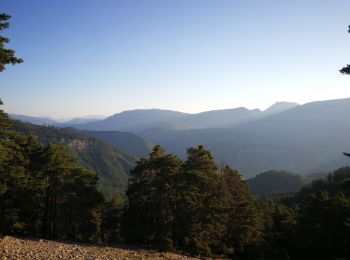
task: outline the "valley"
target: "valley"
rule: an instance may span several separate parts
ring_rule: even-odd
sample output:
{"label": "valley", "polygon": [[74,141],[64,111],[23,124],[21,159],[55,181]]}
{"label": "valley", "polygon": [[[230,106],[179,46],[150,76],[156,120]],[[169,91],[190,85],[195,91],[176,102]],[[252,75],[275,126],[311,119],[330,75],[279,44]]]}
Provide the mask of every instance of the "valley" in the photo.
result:
{"label": "valley", "polygon": [[[59,127],[70,127],[78,129],[91,136],[111,145],[115,148],[137,156],[146,156],[153,144],[160,144],[169,152],[174,153],[183,158],[187,147],[203,144],[211,150],[218,163],[224,162],[241,172],[245,178],[250,178],[259,173],[273,169],[282,169],[302,174],[309,174],[315,172],[327,172],[347,164],[348,160],[342,154],[350,145],[348,134],[350,130],[350,123],[341,116],[350,111],[350,99],[341,99],[325,101],[313,102],[302,105],[289,102],[278,102],[264,111],[239,108],[211,111],[195,114],[187,114],[175,111],[154,109],[148,110],[136,110],[119,113],[102,120],[76,125],[63,125]],[[33,124],[41,120],[27,120]]]}

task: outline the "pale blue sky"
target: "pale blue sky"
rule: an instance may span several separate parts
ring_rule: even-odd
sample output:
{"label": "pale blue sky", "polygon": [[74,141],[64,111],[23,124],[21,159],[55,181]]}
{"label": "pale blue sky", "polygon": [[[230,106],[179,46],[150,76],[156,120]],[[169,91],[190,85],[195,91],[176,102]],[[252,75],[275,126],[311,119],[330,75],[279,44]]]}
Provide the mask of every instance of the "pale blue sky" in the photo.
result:
{"label": "pale blue sky", "polygon": [[31,0],[0,0],[0,11],[12,14],[11,28],[4,33],[12,39],[10,45],[26,62],[17,66],[8,66],[7,70],[0,74],[0,96],[5,103],[5,111],[12,113],[63,118],[97,114],[109,115],[125,110],[137,108],[159,108],[193,112],[242,106],[264,109],[276,101],[293,101],[301,103],[317,100],[350,97],[350,77],[340,75],[338,69],[350,62],[350,36],[347,32],[347,27],[350,22],[350,1],[324,0],[257,1],[211,0],[58,0],[53,1]]}

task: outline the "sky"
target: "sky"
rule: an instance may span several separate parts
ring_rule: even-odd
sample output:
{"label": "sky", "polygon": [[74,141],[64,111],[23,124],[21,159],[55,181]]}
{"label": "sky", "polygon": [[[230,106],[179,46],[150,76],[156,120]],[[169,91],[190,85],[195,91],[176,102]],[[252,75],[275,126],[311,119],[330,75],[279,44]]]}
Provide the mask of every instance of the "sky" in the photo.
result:
{"label": "sky", "polygon": [[273,0],[111,0],[0,0],[0,12],[11,14],[10,29],[1,32],[12,40],[7,46],[16,50],[16,55],[24,59],[24,64],[8,67],[0,76],[0,96],[5,104],[4,110],[9,113],[49,117],[59,119],[91,115],[111,115],[125,110],[155,108],[175,110],[192,113],[217,109],[240,107],[265,109],[277,101],[294,101],[302,104],[313,101],[350,97],[350,77],[339,74],[339,70],[350,61],[350,34],[346,33],[350,21],[350,1],[330,0]]}

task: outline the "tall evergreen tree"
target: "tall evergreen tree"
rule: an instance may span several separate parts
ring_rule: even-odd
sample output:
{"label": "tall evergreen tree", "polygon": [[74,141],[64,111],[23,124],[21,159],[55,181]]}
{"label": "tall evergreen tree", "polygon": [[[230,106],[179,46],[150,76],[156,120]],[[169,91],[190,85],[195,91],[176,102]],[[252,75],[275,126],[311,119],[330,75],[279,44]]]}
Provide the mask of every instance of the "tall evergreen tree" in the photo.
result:
{"label": "tall evergreen tree", "polygon": [[217,167],[213,157],[210,152],[201,145],[196,148],[192,147],[187,149],[187,159],[183,165],[183,172],[178,182],[178,203],[176,215],[176,236],[181,246],[186,248],[196,254],[211,255],[210,241],[216,240],[216,230],[214,214],[217,201],[217,195],[219,188],[219,177]]}
{"label": "tall evergreen tree", "polygon": [[154,147],[148,159],[142,158],[137,164],[135,168],[131,173],[131,177],[127,191],[128,201],[128,208],[126,216],[126,231],[125,236],[128,241],[132,242],[157,245],[163,248],[171,249],[173,246],[173,226],[175,203],[174,177],[180,172],[181,162],[176,156],[168,154],[158,145]]}
{"label": "tall evergreen tree", "polygon": [[43,151],[42,160],[43,170],[42,168],[45,188],[43,210],[44,210],[42,222],[42,235],[45,237],[53,237],[56,235],[57,205],[58,187],[62,184],[64,175],[72,170],[72,165],[74,162],[71,157],[68,156],[61,146],[53,144],[49,144]]}
{"label": "tall evergreen tree", "polygon": [[[15,57],[15,52],[14,50],[5,48],[5,44],[9,42],[9,38],[4,37],[0,34],[0,72],[4,70],[5,70],[5,65],[10,64],[14,65],[18,63],[22,63],[23,61],[22,59]],[[12,17],[4,13],[0,13],[0,33],[2,32],[1,31],[7,28],[9,28],[9,23],[8,21]]]}
{"label": "tall evergreen tree", "polygon": [[221,252],[229,255],[253,258],[252,254],[258,247],[261,241],[262,223],[255,204],[248,189],[247,184],[242,179],[238,172],[238,171],[232,169],[228,166],[223,166],[221,170],[220,179],[220,198],[222,212],[219,221],[221,221],[225,226],[223,239],[222,239],[225,251]]}
{"label": "tall evergreen tree", "polygon": [[120,196],[116,196],[110,201],[106,201],[103,206],[101,210],[101,221],[102,219],[101,228],[101,241],[105,242],[109,242],[118,243],[123,242],[122,227],[122,220],[124,212],[124,199]]}
{"label": "tall evergreen tree", "polygon": [[102,196],[96,189],[98,178],[97,174],[89,170],[77,166],[77,162],[75,158],[71,157],[61,145],[49,144],[43,151],[41,159],[44,186],[45,187],[44,194],[42,224],[42,235],[45,237],[54,237],[58,234],[61,237],[66,237],[72,239],[93,240],[98,240],[98,236],[94,237],[90,230],[86,229],[86,225],[91,229],[96,230],[98,227],[92,223],[97,213],[92,211],[104,200]]}

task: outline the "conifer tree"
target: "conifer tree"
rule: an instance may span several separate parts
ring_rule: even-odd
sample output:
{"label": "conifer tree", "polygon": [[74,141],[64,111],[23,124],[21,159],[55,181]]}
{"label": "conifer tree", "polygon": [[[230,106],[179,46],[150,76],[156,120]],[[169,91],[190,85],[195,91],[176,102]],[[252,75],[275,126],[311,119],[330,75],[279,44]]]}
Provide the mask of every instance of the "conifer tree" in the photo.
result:
{"label": "conifer tree", "polygon": [[223,252],[227,255],[236,256],[236,257],[244,255],[253,258],[255,258],[250,254],[255,251],[250,249],[257,248],[261,241],[262,223],[255,204],[246,184],[242,179],[238,172],[232,169],[228,166],[222,166],[220,173],[220,194],[221,208],[224,211],[218,211],[221,213],[218,222],[222,222],[225,227],[223,233],[224,234],[221,245]]}
{"label": "conifer tree", "polygon": [[[15,52],[14,50],[5,48],[5,44],[9,42],[9,38],[3,37],[0,33],[0,72],[4,70],[5,70],[5,65],[10,64],[14,65],[23,62],[23,60],[19,58],[15,57]],[[4,13],[0,13],[0,32],[5,29],[9,28],[9,24],[8,20],[12,17]]]}
{"label": "conifer tree", "polygon": [[214,211],[217,201],[218,183],[219,177],[216,164],[213,157],[210,152],[201,145],[196,148],[192,147],[187,149],[187,159],[183,165],[183,172],[178,183],[178,203],[176,219],[177,223],[176,230],[180,245],[186,248],[196,254],[207,255],[211,255],[210,241],[215,240],[216,228],[215,218],[213,217]]}
{"label": "conifer tree", "polygon": [[153,244],[165,249],[173,249],[173,227],[174,213],[176,198],[176,193],[174,189],[174,177],[180,172],[181,162],[175,155],[166,154],[162,147],[158,146],[154,147],[148,159],[142,158],[137,164],[135,168],[131,173],[131,177],[127,191],[128,203],[127,219],[125,236],[128,241],[142,243]]}
{"label": "conifer tree", "polygon": [[102,221],[101,226],[101,241],[106,242],[119,243],[123,242],[122,229],[122,219],[124,212],[124,206],[125,200],[120,196],[116,196],[110,201],[106,201],[103,206],[101,210],[101,217]]}

